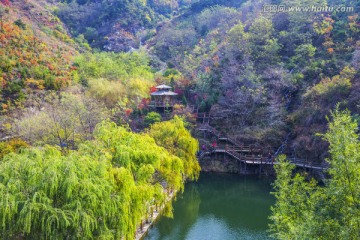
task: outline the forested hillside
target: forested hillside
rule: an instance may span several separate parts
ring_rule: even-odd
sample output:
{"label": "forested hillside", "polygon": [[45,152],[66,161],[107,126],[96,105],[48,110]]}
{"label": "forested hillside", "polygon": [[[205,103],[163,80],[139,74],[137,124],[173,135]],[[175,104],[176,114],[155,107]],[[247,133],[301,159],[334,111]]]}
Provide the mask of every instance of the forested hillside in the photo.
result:
{"label": "forested hillside", "polygon": [[[324,157],[326,145],[321,139],[315,136],[315,132],[324,132],[326,127],[325,117],[338,101],[343,108],[347,107],[354,113],[359,112],[359,49],[360,45],[359,1],[246,1],[240,7],[216,5],[206,8],[201,11],[183,15],[165,24],[157,31],[157,35],[148,42],[151,52],[180,72],[184,78],[189,79],[196,95],[194,100],[201,111],[210,111],[212,115],[218,119],[212,123],[243,141],[257,143],[273,152],[284,143],[287,143],[286,153],[299,157],[317,160]],[[350,12],[264,12],[265,4],[276,4],[288,6],[353,6]]]}
{"label": "forested hillside", "polygon": [[[147,0],[0,0],[0,108],[1,112],[0,125],[0,196],[1,235],[8,239],[84,238],[109,239],[132,239],[137,226],[149,217],[153,209],[163,204],[167,193],[184,189],[185,181],[198,179],[200,168],[196,156],[199,142],[189,134],[198,113],[210,113],[212,126],[242,143],[261,146],[263,154],[283,153],[319,163],[328,156],[328,143],[316,133],[325,133],[327,126],[326,117],[337,104],[339,109],[349,109],[353,120],[360,123],[360,2],[352,0],[323,0],[309,1],[287,0]],[[150,94],[158,84],[169,84],[179,96],[173,112],[162,116],[149,108]],[[334,6],[336,11],[269,11],[269,6],[313,7]]]}
{"label": "forested hillside", "polygon": [[93,47],[114,51],[127,51],[132,48],[137,48],[142,42],[154,34],[157,23],[168,20],[174,15],[178,14],[181,9],[188,6],[192,3],[192,0],[166,0],[156,1],[136,0],[132,1],[124,0],[56,0],[53,2],[58,2],[55,12],[68,27],[73,36],[84,36]]}
{"label": "forested hillside", "polygon": [[[325,157],[327,144],[316,136],[316,132],[325,132],[325,117],[338,102],[342,108],[348,108],[356,115],[359,110],[359,5],[358,1],[323,0],[307,2],[295,1],[227,1],[215,0],[193,1],[82,1],[3,1],[1,8],[2,24],[1,72],[2,90],[2,112],[17,115],[18,107],[37,107],[41,109],[43,104],[55,104],[48,99],[44,101],[49,90],[53,91],[64,90],[84,96],[80,98],[93,99],[112,110],[111,116],[127,121],[137,122],[136,115],[132,120],[129,114],[141,112],[146,105],[150,87],[158,83],[169,83],[183,93],[182,102],[194,105],[201,111],[210,112],[216,119],[211,124],[221,126],[221,131],[229,133],[242,142],[262,145],[266,151],[274,152],[285,147],[285,153],[317,161]],[[344,11],[321,12],[289,11],[274,12],[263,11],[267,3],[288,6],[344,6]],[[100,50],[131,51],[128,53],[93,53],[90,46]],[[77,90],[66,88],[75,85]],[[9,133],[9,129],[3,127],[3,131]]]}
{"label": "forested hillside", "polygon": [[72,58],[77,52],[75,43],[66,32],[62,23],[49,9],[50,4],[47,9],[41,1],[11,1],[13,2],[5,1],[0,5],[1,25],[0,37],[1,41],[0,55],[1,91],[1,110],[4,114],[7,111],[23,105],[24,100],[29,96],[44,89],[52,90],[56,90],[69,85],[72,81],[70,65]]}
{"label": "forested hillside", "polygon": [[[106,114],[119,122],[139,122],[137,113],[145,114],[149,89],[157,83],[168,83],[183,93],[182,102],[196,106],[199,111],[209,111],[216,119],[212,123],[242,142],[262,145],[264,151],[273,153],[284,148],[285,153],[299,157],[319,161],[325,157],[327,144],[314,134],[324,132],[326,127],[325,117],[339,101],[342,108],[348,107],[355,115],[359,110],[359,3],[355,1],[323,1],[309,2],[308,6],[340,6],[351,7],[349,11],[315,12],[264,12],[265,4],[276,4],[272,1],[223,1],[219,0],[189,1],[98,1],[2,1],[1,12],[2,26],[1,71],[2,75],[1,108],[6,117],[1,120],[5,124],[2,130],[4,136],[11,134],[23,135],[21,124],[11,127],[8,123],[40,118],[37,114],[57,103],[53,96],[56,91],[64,91],[84,103],[97,102],[93,108],[107,107]],[[132,50],[127,53],[92,53],[90,45],[101,50]],[[306,2],[292,1],[276,1],[287,6],[306,6]],[[26,106],[25,113],[19,111]],[[107,118],[98,115],[99,119]]]}

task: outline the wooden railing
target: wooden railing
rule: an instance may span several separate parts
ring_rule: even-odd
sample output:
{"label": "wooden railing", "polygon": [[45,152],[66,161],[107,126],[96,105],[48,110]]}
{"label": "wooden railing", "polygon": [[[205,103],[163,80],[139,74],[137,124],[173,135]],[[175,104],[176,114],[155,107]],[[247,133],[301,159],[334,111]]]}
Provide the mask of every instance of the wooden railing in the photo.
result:
{"label": "wooden railing", "polygon": [[[278,164],[275,160],[276,156],[273,155],[265,157],[261,154],[263,152],[262,149],[257,146],[253,145],[247,145],[225,135],[209,125],[208,123],[203,123],[196,129],[199,131],[206,131],[216,136],[218,140],[226,141],[232,145],[222,145],[214,147],[211,147],[207,149],[203,149],[199,155],[199,158],[215,153],[225,153],[239,161],[247,164],[262,165],[269,165]],[[310,161],[306,159],[302,159],[293,157],[287,159],[292,163],[298,167],[309,169],[322,170],[326,170],[329,166],[326,162],[318,163],[314,161]]]}
{"label": "wooden railing", "polygon": [[156,107],[167,108],[172,107],[176,104],[182,104],[178,101],[165,102],[157,101],[151,101],[148,106],[151,107]]}
{"label": "wooden railing", "polygon": [[[261,155],[251,154],[245,154],[243,150],[244,149],[239,148],[235,149],[236,148],[231,148],[227,149],[219,147],[217,147],[204,151],[203,151],[198,155],[199,159],[203,158],[204,156],[213,154],[214,153],[225,153],[232,157],[238,161],[248,164],[259,165],[271,165],[278,164],[273,156],[269,157],[265,157]],[[325,170],[329,167],[328,164],[324,163],[317,163],[312,161],[308,161],[303,159],[295,158],[287,158],[290,162],[298,167],[309,169],[320,170]]]}

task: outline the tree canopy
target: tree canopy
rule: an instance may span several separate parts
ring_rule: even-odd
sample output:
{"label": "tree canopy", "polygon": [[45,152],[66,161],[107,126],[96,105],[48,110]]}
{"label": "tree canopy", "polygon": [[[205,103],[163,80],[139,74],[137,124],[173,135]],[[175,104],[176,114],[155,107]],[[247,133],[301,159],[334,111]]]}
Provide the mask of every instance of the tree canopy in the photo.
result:
{"label": "tree canopy", "polygon": [[[0,231],[2,236],[7,239],[15,239],[22,236],[30,239],[94,239],[133,239],[135,231],[140,222],[148,217],[155,206],[163,203],[165,199],[165,190],[177,191],[184,188],[184,182],[188,179],[192,179],[199,174],[199,167],[195,164],[190,166],[191,160],[196,160],[195,155],[196,148],[190,146],[190,150],[185,149],[189,143],[197,144],[184,127],[184,123],[179,117],[174,120],[158,124],[172,127],[171,132],[178,126],[181,130],[168,135],[167,139],[172,145],[159,146],[151,135],[144,133],[134,133],[125,127],[119,127],[113,122],[106,120],[98,124],[94,132],[94,139],[80,144],[78,150],[62,153],[59,148],[47,145],[40,148],[31,147],[4,156],[0,163],[0,212],[1,220]],[[169,129],[158,127],[152,130],[161,136],[166,135]],[[175,143],[179,144],[179,151],[173,148]]]}
{"label": "tree canopy", "polygon": [[198,162],[196,156],[199,146],[198,141],[191,136],[190,132],[186,129],[185,125],[184,120],[177,116],[175,116],[172,120],[164,122],[155,123],[150,127],[149,131],[149,135],[153,137],[158,145],[162,146],[166,149],[171,153],[177,156],[183,160],[184,170],[185,177],[194,180],[198,178],[200,170],[200,167]]}
{"label": "tree canopy", "polygon": [[272,212],[270,229],[276,239],[326,239],[330,238],[341,239],[359,239],[360,235],[360,191],[358,187],[360,180],[360,154],[359,149],[360,145],[358,131],[358,124],[351,116],[349,110],[343,111],[336,109],[331,115],[332,119],[329,123],[329,131],[322,136],[330,143],[330,156],[328,160],[330,167],[328,171],[330,178],[325,181],[325,186],[320,186],[313,180],[307,181],[305,176],[298,174],[292,176],[293,165],[286,161],[286,157],[282,155],[279,159],[280,164],[276,166],[277,179],[274,184],[275,191],[276,203],[272,208]]}

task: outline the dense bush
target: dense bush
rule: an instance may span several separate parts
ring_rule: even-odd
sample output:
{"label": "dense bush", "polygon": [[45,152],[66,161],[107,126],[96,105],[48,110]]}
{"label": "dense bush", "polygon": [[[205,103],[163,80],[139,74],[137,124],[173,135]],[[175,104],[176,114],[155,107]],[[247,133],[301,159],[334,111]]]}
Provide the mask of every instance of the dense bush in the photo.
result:
{"label": "dense bush", "polygon": [[158,113],[154,112],[150,112],[145,116],[144,120],[144,124],[147,126],[149,126],[153,124],[161,121],[161,115]]}

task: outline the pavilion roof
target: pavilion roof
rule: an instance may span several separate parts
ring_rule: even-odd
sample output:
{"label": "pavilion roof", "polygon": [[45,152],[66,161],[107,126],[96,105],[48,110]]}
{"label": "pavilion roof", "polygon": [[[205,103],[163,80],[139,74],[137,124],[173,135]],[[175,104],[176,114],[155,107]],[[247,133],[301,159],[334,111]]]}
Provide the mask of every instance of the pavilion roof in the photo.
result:
{"label": "pavilion roof", "polygon": [[167,85],[160,85],[155,88],[157,89],[170,89],[173,88]]}
{"label": "pavilion roof", "polygon": [[152,96],[174,96],[178,95],[177,93],[170,91],[164,91],[161,90],[151,93]]}

